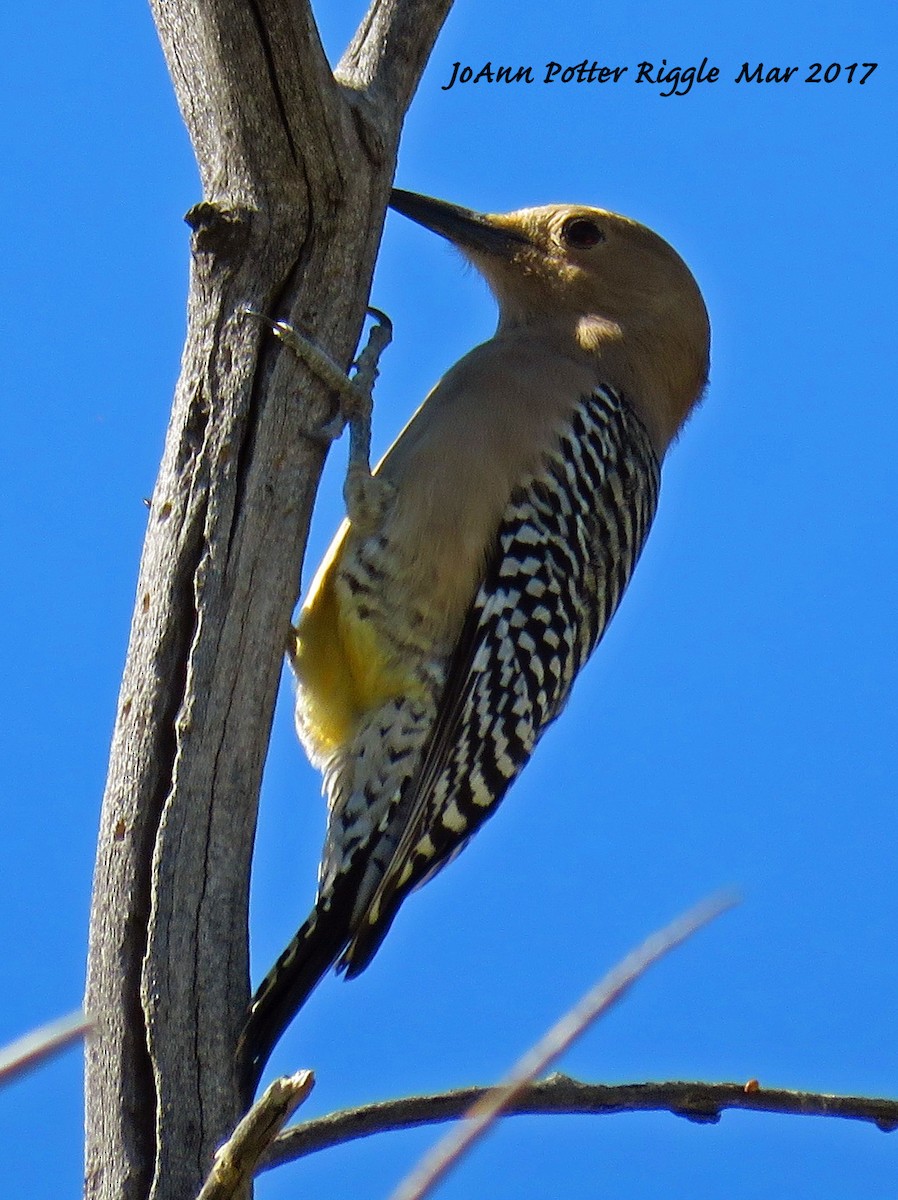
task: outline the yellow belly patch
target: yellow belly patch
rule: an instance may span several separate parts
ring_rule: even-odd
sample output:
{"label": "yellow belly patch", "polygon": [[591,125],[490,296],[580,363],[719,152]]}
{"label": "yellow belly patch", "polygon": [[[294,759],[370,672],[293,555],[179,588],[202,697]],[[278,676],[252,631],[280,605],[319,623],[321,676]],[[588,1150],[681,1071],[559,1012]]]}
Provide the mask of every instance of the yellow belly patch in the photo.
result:
{"label": "yellow belly patch", "polygon": [[294,630],[290,650],[291,663],[298,682],[297,724],[312,759],[324,759],[351,739],[362,717],[391,699],[422,692],[422,685],[415,671],[416,659],[403,661],[394,641],[385,639],[370,611],[361,618],[354,596],[338,579],[338,559],[344,536],[342,529],[318,572]]}

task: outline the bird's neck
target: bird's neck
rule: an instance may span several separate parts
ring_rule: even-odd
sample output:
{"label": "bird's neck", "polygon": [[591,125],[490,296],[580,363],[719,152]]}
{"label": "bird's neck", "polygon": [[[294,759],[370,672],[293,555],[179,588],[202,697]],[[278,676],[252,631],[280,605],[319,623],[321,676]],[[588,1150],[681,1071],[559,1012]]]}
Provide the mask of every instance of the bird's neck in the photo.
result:
{"label": "bird's neck", "polygon": [[547,319],[545,313],[532,323],[519,318],[500,320],[495,339],[511,349],[515,344],[532,349],[537,343],[545,347],[546,356],[567,358],[587,370],[595,385],[611,386],[626,399],[645,425],[657,457],[660,462],[692,407],[693,397],[685,401],[681,364],[647,329],[624,329],[615,321],[599,316],[577,316],[561,313]]}

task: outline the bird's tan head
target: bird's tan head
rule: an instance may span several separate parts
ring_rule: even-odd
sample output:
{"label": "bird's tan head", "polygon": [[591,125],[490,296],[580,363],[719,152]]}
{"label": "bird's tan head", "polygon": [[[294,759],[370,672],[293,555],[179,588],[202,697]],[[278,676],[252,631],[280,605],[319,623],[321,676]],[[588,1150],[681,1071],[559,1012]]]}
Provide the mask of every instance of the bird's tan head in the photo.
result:
{"label": "bird's tan head", "polygon": [[629,394],[649,428],[658,449],[663,452],[701,396],[707,380],[710,337],[708,317],[701,293],[688,267],[669,244],[647,227],[615,213],[580,205],[550,205],[501,214],[483,214],[412,193],[393,190],[391,207],[451,241],[462,250],[489,282],[500,306],[500,331],[526,326],[543,335],[565,342],[573,352],[599,359],[607,382]]}

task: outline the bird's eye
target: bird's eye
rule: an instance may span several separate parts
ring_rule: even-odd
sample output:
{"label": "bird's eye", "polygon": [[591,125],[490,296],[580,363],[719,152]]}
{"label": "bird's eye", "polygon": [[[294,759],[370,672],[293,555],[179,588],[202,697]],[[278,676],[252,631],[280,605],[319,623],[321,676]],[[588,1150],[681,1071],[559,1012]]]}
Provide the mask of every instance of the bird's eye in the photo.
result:
{"label": "bird's eye", "polygon": [[588,249],[605,240],[604,232],[592,220],[582,217],[571,217],[563,224],[561,232],[562,238],[567,245],[575,249]]}

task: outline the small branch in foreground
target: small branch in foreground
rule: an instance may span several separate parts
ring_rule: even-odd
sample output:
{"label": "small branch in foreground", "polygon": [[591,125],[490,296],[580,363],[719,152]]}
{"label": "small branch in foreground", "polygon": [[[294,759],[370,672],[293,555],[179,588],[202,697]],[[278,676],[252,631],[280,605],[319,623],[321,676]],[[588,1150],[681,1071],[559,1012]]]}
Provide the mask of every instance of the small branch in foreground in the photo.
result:
{"label": "small branch in foreground", "polygon": [[[724,1109],[785,1115],[837,1118],[869,1122],[884,1132],[898,1130],[898,1100],[764,1088],[738,1083],[711,1083],[682,1081],[631,1083],[608,1085],[584,1082],[556,1073],[525,1088],[503,1115],[605,1115],[642,1112],[667,1112],[701,1124],[717,1124]],[[262,1171],[353,1140],[458,1119],[493,1089],[485,1087],[471,1087],[435,1094],[413,1096],[340,1111],[290,1127],[277,1138],[259,1165]]]}
{"label": "small branch in foreground", "polygon": [[11,1043],[0,1051],[0,1085],[5,1084],[19,1075],[33,1068],[84,1036],[93,1026],[94,1021],[80,1010],[36,1029]]}
{"label": "small branch in foreground", "polygon": [[314,1084],[313,1071],[303,1070],[291,1076],[275,1079],[238,1124],[230,1138],[218,1151],[209,1174],[198,1196],[198,1200],[227,1200],[247,1193],[261,1157],[267,1151],[289,1117],[310,1093]]}
{"label": "small branch in foreground", "polygon": [[650,967],[736,903],[732,895],[718,895],[704,901],[649,937],[593,986],[515,1065],[507,1078],[478,1101],[465,1116],[465,1124],[447,1134],[418,1164],[391,1195],[390,1200],[422,1200],[474,1144],[548,1066],[558,1058],[600,1017],[622,998]]}

